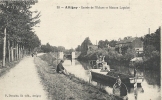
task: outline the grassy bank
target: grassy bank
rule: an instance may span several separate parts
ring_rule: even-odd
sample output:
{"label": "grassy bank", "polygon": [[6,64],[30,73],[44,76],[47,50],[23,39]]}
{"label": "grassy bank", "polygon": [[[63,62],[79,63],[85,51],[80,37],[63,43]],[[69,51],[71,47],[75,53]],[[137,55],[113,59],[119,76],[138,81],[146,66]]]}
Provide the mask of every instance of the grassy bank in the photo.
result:
{"label": "grassy bank", "polygon": [[0,65],[0,77],[6,73],[10,71],[9,70],[17,65],[20,61],[19,59],[18,61],[14,61],[9,63],[10,62],[7,62],[5,67],[2,67],[2,65]]}
{"label": "grassy bank", "polygon": [[[42,59],[48,55],[44,55],[39,58],[40,57],[36,57],[34,61],[37,67],[39,75],[41,79],[45,89],[47,91],[49,100],[115,100],[115,97],[111,95],[109,95],[104,91],[98,87],[92,85],[78,78],[71,74],[69,75],[71,76],[67,76],[60,74],[56,73],[54,68],[56,68],[56,65],[50,66],[51,65],[47,62],[49,61],[43,61]],[[49,59],[48,57],[46,60]]]}

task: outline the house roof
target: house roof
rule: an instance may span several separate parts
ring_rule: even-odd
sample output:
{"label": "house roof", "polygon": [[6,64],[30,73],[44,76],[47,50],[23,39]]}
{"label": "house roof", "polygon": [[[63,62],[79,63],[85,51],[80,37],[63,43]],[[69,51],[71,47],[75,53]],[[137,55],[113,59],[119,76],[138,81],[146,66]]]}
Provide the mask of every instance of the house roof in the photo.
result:
{"label": "house roof", "polygon": [[88,45],[88,47],[99,47],[96,45]]}
{"label": "house roof", "polygon": [[90,48],[94,50],[98,49],[98,45],[88,45],[88,48]]}
{"label": "house roof", "polygon": [[132,59],[130,60],[132,61],[143,61],[142,57],[136,57]]}
{"label": "house roof", "polygon": [[122,44],[129,43],[133,42],[136,38],[129,38],[127,39],[118,41],[116,44]]}

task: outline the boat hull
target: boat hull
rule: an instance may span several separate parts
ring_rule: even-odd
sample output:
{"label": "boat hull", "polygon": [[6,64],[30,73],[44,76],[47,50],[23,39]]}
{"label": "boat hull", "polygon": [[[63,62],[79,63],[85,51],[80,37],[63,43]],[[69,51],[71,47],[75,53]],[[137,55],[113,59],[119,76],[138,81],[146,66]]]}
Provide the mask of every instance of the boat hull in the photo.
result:
{"label": "boat hull", "polygon": [[92,77],[92,80],[101,84],[111,86],[111,88],[116,81],[116,78],[114,77],[109,76],[95,72],[92,71],[91,73]]}
{"label": "boat hull", "polygon": [[[97,72],[91,71],[92,80],[104,85],[107,85],[111,87],[115,84],[117,78],[117,74],[115,78],[115,76],[106,75],[106,74],[101,72]],[[143,81],[143,77],[137,78],[138,79],[134,80],[134,78],[130,76],[126,76],[125,74],[125,77],[122,73],[122,77],[120,77],[122,82],[126,85],[129,86],[134,86],[134,83],[137,82],[140,86],[140,83],[144,82]],[[121,75],[119,74],[118,74],[119,76]]]}

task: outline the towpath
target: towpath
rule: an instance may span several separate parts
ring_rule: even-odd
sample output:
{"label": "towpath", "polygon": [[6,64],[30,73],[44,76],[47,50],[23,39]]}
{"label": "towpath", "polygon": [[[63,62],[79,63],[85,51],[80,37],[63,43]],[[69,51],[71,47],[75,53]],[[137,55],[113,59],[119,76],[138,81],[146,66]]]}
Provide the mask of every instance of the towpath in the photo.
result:
{"label": "towpath", "polygon": [[41,80],[38,75],[36,67],[34,63],[34,57],[28,56],[29,57],[24,57],[20,63],[18,64],[7,73],[1,77],[0,78],[0,100],[47,100],[47,96],[45,90],[44,92],[43,87],[40,81],[42,81]]}

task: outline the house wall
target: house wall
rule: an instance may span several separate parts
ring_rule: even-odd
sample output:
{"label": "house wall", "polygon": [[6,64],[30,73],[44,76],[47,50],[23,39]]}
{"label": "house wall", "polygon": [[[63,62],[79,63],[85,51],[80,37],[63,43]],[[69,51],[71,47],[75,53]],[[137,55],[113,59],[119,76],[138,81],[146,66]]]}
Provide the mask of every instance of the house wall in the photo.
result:
{"label": "house wall", "polygon": [[132,43],[132,47],[135,48],[143,48],[143,41],[142,43],[141,39],[137,38],[139,39],[135,39]]}
{"label": "house wall", "polygon": [[[134,39],[132,42],[123,43],[125,42],[117,44],[116,47],[117,48],[118,47],[122,47],[127,46],[134,49],[139,51],[139,53],[143,53],[143,43],[141,39],[139,38]],[[119,51],[117,52],[120,52],[120,48]]]}

